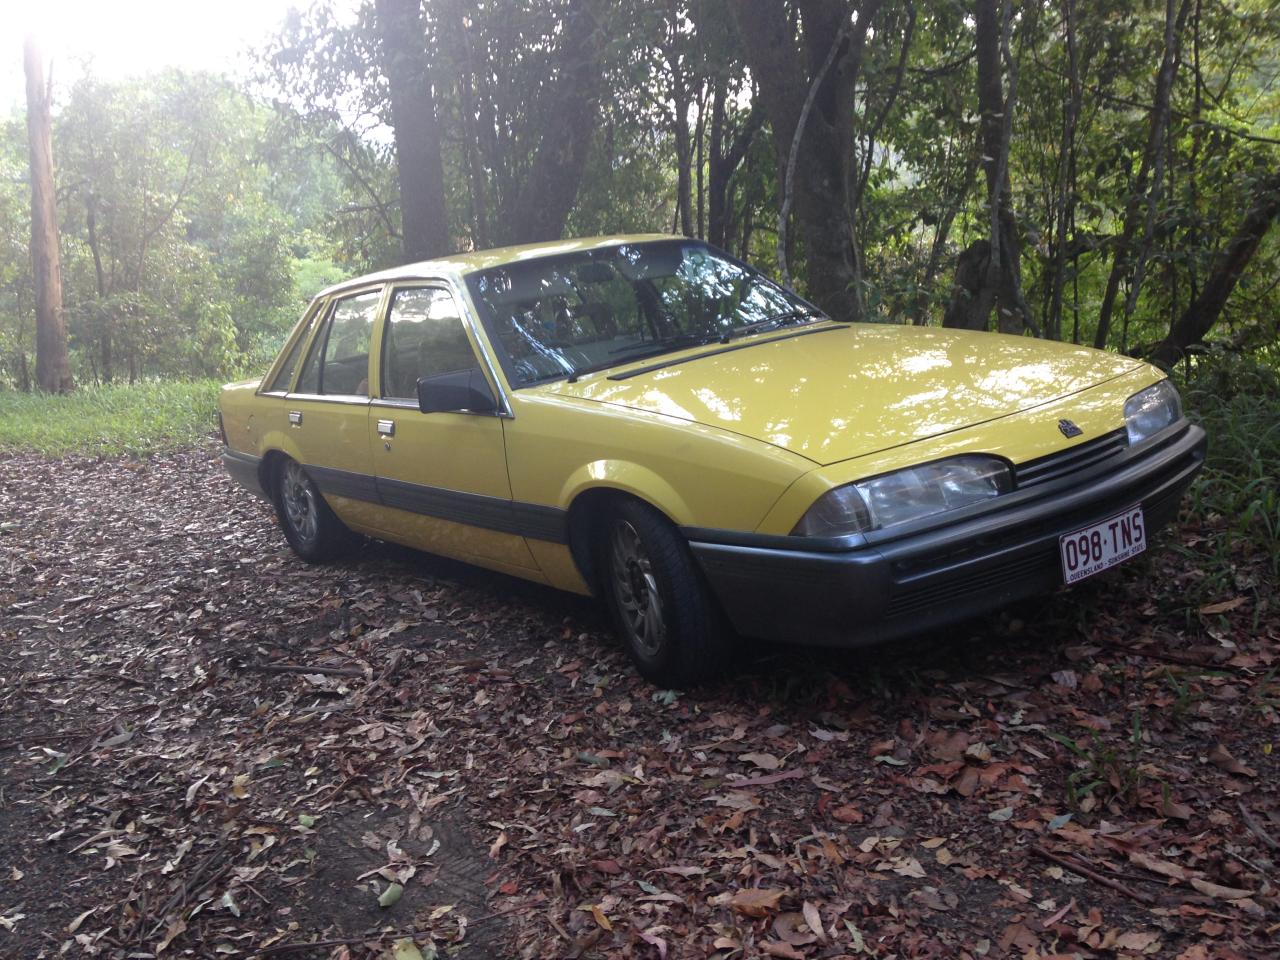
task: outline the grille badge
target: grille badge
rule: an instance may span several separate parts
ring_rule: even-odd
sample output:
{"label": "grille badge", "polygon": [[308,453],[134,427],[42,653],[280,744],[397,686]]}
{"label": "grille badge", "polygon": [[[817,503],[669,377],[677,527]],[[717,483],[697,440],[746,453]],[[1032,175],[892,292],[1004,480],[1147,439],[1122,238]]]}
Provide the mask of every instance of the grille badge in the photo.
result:
{"label": "grille badge", "polygon": [[1060,419],[1058,422],[1058,428],[1065,438],[1073,438],[1082,435],[1084,431],[1072,421],[1069,419]]}

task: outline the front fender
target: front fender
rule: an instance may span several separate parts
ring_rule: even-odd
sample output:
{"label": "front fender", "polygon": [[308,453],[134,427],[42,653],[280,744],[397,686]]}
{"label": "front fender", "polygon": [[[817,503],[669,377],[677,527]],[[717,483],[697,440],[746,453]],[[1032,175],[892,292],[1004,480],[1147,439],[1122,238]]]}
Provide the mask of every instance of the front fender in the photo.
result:
{"label": "front fender", "polygon": [[560,491],[559,503],[571,505],[577,497],[589,490],[606,489],[626,493],[648,503],[662,512],[677,525],[684,526],[692,523],[693,511],[685,500],[670,483],[651,469],[634,462],[616,459],[600,459],[583,465],[571,473]]}

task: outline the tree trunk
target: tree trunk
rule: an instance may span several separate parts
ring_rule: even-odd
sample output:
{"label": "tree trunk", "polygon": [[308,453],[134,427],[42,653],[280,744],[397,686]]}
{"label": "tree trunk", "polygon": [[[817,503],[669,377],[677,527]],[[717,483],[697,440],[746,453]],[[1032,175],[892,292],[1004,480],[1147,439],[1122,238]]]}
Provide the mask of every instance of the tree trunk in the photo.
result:
{"label": "tree trunk", "polygon": [[54,393],[63,393],[74,389],[74,381],[69,367],[66,332],[63,317],[60,243],[56,216],[49,91],[45,83],[40,55],[33,38],[28,37],[24,45],[24,62],[32,194],[31,209],[31,251],[36,299],[36,384],[39,389]]}
{"label": "tree trunk", "polygon": [[[102,302],[107,296],[107,286],[97,231],[97,220],[96,216],[97,198],[91,187],[86,198],[86,218],[87,238],[95,268],[96,293],[99,304],[97,320],[98,326],[98,343],[101,367],[100,382],[111,383],[113,379],[113,355],[112,332],[109,318],[105,316]],[[95,381],[100,376],[95,370]]]}
{"label": "tree trunk", "polygon": [[[850,28],[847,22],[854,10],[845,0],[799,0],[802,29],[799,37],[784,5],[772,0],[739,0],[730,6],[748,65],[758,85],[762,108],[773,130],[784,210],[793,212],[797,234],[804,245],[808,297],[833,315],[846,320],[864,319],[859,261],[849,196],[854,160],[854,94],[870,23],[882,5],[882,0],[862,0],[856,6],[856,21]],[[792,155],[795,159],[792,175],[787,173]],[[779,244],[785,250],[788,239],[780,235]]]}
{"label": "tree trunk", "polygon": [[1076,136],[1082,97],[1080,78],[1079,56],[1075,34],[1075,0],[1062,0],[1063,29],[1068,61],[1067,95],[1064,99],[1063,126],[1057,170],[1058,186],[1054,215],[1055,229],[1052,253],[1050,305],[1046,322],[1048,338],[1056,340],[1062,339],[1062,315],[1066,273],[1067,249],[1075,219],[1077,194]]}
{"label": "tree trunk", "polygon": [[[992,308],[997,309],[999,331],[1019,334],[1032,322],[1022,294],[1020,265],[1021,243],[1012,204],[1008,165],[1012,131],[1012,115],[1016,100],[1017,71],[1009,50],[1010,10],[998,0],[975,0],[975,22],[978,100],[981,119],[982,166],[986,177],[990,228],[985,254],[985,268],[977,278],[972,272],[983,261],[975,242],[958,261],[954,294],[944,317],[944,325],[977,330],[987,329]],[[1003,76],[1006,68],[1009,74],[1009,91],[1005,94]]]}
{"label": "tree trunk", "polygon": [[513,242],[522,243],[560,239],[575,202],[598,118],[604,32],[600,26],[600,0],[573,0],[565,17],[555,73],[555,79],[545,95],[547,107],[540,139],[511,216]]}
{"label": "tree trunk", "polygon": [[403,249],[406,260],[412,262],[451,253],[439,130],[426,46],[426,30],[421,11],[421,0],[374,0],[381,47],[382,67],[388,81],[400,193]]}
{"label": "tree trunk", "polygon": [[[1150,244],[1151,226],[1157,194],[1161,184],[1160,166],[1163,156],[1162,147],[1170,115],[1170,99],[1177,66],[1179,40],[1190,6],[1190,0],[1184,0],[1179,8],[1175,8],[1175,0],[1166,0],[1166,14],[1163,57],[1157,75],[1147,142],[1133,191],[1127,204],[1121,235],[1113,255],[1112,266],[1105,289],[1093,346],[1100,349],[1106,346],[1116,299],[1122,282],[1127,278],[1131,280],[1130,301],[1135,301],[1141,282],[1141,265],[1145,262],[1146,250]],[[1135,258],[1134,241],[1140,222],[1144,226],[1143,251]],[[1157,174],[1152,178],[1153,168]]]}
{"label": "tree trunk", "polygon": [[474,57],[464,13],[466,4],[461,2],[449,17],[453,25],[454,39],[459,48],[462,62],[459,78],[459,104],[466,170],[471,194],[470,208],[474,245],[481,249],[489,247],[488,209],[487,188],[479,146],[479,136],[476,126],[476,99],[474,87]]}
{"label": "tree trunk", "polygon": [[680,72],[680,63],[677,55],[671,54],[671,66],[674,76],[672,87],[673,113],[673,128],[676,151],[677,179],[677,219],[679,232],[688,238],[694,236],[691,212],[692,200],[692,152],[688,120],[689,101]]}
{"label": "tree trunk", "polygon": [[1280,174],[1272,174],[1260,183],[1254,201],[1233,238],[1217,256],[1213,268],[1204,285],[1173,326],[1168,336],[1152,350],[1149,359],[1170,367],[1184,356],[1189,347],[1202,341],[1218,320],[1229,297],[1269,229],[1280,215]]}
{"label": "tree trunk", "polygon": [[728,250],[731,234],[731,188],[732,178],[741,165],[752,142],[763,124],[764,116],[758,97],[753,99],[750,110],[742,125],[735,133],[727,149],[724,145],[727,121],[725,107],[727,93],[724,78],[718,78],[713,95],[708,168],[708,225],[707,238],[711,244]]}

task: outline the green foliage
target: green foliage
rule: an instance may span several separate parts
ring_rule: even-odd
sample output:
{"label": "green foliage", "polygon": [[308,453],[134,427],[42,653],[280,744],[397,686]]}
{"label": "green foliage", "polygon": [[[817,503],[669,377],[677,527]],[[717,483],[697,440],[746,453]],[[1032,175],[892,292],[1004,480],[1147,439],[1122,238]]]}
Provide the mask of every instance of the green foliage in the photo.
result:
{"label": "green foliage", "polygon": [[[400,262],[395,144],[372,0],[350,6],[319,0],[292,11],[258,50],[256,76],[247,91],[215,77],[173,70],[120,83],[87,78],[56,92],[55,153],[71,355],[80,380],[228,373],[262,366],[309,296],[336,279]],[[758,120],[764,96],[746,67],[731,0],[424,0],[425,45],[438,117],[451,239],[459,249],[495,245],[510,234],[509,216],[557,117],[558,53],[569,13],[583,10],[599,24],[602,52],[591,92],[596,125],[566,231],[573,235],[675,229],[687,218],[692,232],[709,235],[715,149],[726,150],[740,130],[755,130],[724,184],[723,246],[770,272],[776,262],[779,161],[788,152]],[[1164,34],[1164,5],[1015,5],[1010,52],[1018,73],[1008,177],[1021,245],[1021,280],[1030,312],[1050,333],[1088,343],[1130,206],[1145,210],[1138,182]],[[858,95],[848,104],[817,97],[814,122],[834,122],[826,111],[852,111],[857,177],[867,176],[866,190],[849,216],[863,253],[866,302],[874,319],[937,324],[952,293],[956,255],[989,232],[986,179],[979,160],[973,4],[928,0],[881,6],[861,60]],[[1184,28],[1149,236],[1141,225],[1146,278],[1131,304],[1122,285],[1110,346],[1139,353],[1162,338],[1196,295],[1280,155],[1279,19],[1270,0],[1195,5]],[[16,113],[0,125],[0,386],[27,386],[35,337],[28,243],[25,123]],[[1244,272],[1218,328],[1232,343],[1251,349],[1274,343],[1280,302],[1280,229],[1274,229]],[[1066,135],[1073,63],[1079,74],[1080,111],[1072,137]],[[792,229],[791,272],[805,289],[805,249]],[[1265,528],[1275,515],[1256,489],[1244,504]],[[800,38],[809,5],[788,4]],[[1059,213],[1070,209],[1064,243],[1056,236]],[[1047,323],[1062,292],[1061,329]],[[692,191],[685,219],[676,214],[685,191]],[[902,60],[910,13],[915,26]]]}
{"label": "green foliage", "polygon": [[[1192,488],[1192,510],[1201,517],[1222,519],[1233,547],[1263,562],[1273,577],[1280,575],[1280,492],[1274,469],[1280,461],[1280,354],[1274,345],[1254,356],[1215,351],[1198,359],[1186,380],[1184,398],[1189,415],[1205,426],[1210,438],[1206,467]],[[1234,574],[1234,563],[1226,558],[1208,568],[1231,585]]]}
{"label": "green foliage", "polygon": [[1142,771],[1143,723],[1141,712],[1135,711],[1132,716],[1129,734],[1124,743],[1115,744],[1091,732],[1087,741],[1075,740],[1062,734],[1048,733],[1049,738],[1066,748],[1075,759],[1075,768],[1067,779],[1068,802],[1072,807],[1081,808],[1090,797],[1096,802],[1126,805],[1135,800],[1138,789],[1146,782],[1146,774]]}
{"label": "green foliage", "polygon": [[0,452],[7,450],[31,451],[51,456],[132,454],[143,455],[191,446],[217,433],[217,397],[220,381],[207,379],[186,381],[144,381],[131,385],[119,384],[83,387],[68,395],[0,391]]}
{"label": "green foliage", "polygon": [[[142,80],[104,83],[87,76],[72,85],[55,119],[55,149],[63,262],[64,314],[76,377],[83,384],[166,376],[221,376],[264,365],[315,290],[350,274],[350,268],[335,263],[339,248],[322,227],[344,196],[328,155],[305,154],[290,144],[273,112],[218,77],[169,71]],[[0,129],[0,385],[26,388],[34,349],[34,302],[29,269],[25,129],[16,116]]]}

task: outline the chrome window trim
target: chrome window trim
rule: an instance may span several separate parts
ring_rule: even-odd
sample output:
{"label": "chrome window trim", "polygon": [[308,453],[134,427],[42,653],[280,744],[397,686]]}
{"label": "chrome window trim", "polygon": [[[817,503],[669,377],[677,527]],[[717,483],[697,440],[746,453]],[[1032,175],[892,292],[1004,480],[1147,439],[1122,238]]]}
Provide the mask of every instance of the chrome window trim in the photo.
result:
{"label": "chrome window trim", "polygon": [[316,402],[339,403],[349,405],[367,405],[371,403],[370,397],[360,395],[334,395],[291,393],[286,395],[287,399],[310,402]]}

